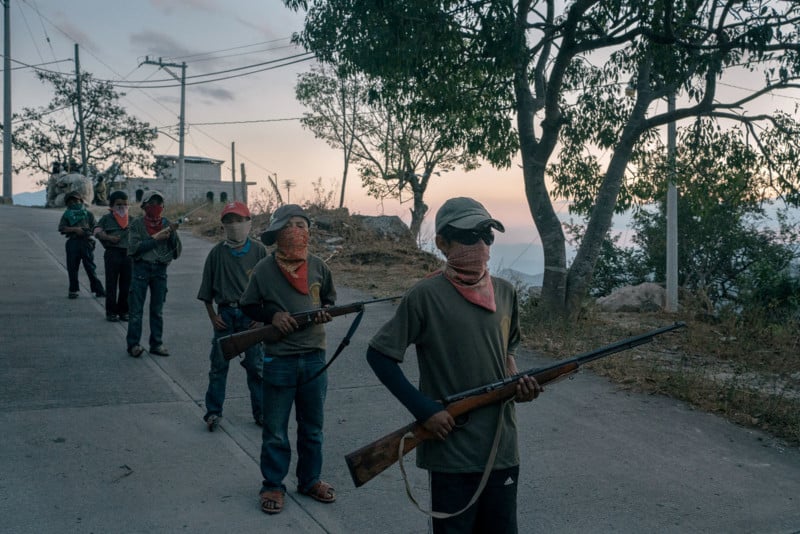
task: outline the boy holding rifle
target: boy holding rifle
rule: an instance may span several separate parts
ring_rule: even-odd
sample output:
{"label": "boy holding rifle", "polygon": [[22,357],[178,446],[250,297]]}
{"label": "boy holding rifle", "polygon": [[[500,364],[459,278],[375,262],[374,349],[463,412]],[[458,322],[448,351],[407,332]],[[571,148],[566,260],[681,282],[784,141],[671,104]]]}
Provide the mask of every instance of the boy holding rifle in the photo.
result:
{"label": "boy holding rifle", "polygon": [[[432,527],[435,534],[474,532],[517,533],[516,503],[519,466],[514,403],[493,404],[469,413],[465,421],[455,421],[436,399],[496,381],[518,373],[514,353],[520,340],[516,291],[509,282],[491,276],[488,271],[489,247],[494,241],[493,229],[504,231],[503,225],[491,216],[480,203],[470,198],[460,197],[447,200],[436,214],[436,244],[447,260],[444,268],[414,286],[400,303],[393,318],[383,326],[370,342],[367,359],[379,379],[406,407],[423,427],[438,439],[420,443],[417,459],[418,466],[429,471],[432,505]],[[411,385],[399,366],[409,344],[415,344],[420,372],[420,390]],[[517,383],[516,402],[532,401],[541,391],[539,385],[528,376]]]}
{"label": "boy holding rifle", "polygon": [[257,265],[239,302],[243,310],[251,319],[272,325],[286,336],[276,342],[266,345],[263,363],[263,394],[264,418],[260,464],[263,480],[260,495],[261,511],[275,515],[283,510],[285,489],[283,481],[288,472],[291,455],[288,426],[291,409],[295,404],[297,424],[297,491],[325,504],[335,501],[334,488],[321,480],[324,402],[327,389],[327,377],[324,372],[317,376],[325,364],[326,337],[322,323],[330,321],[332,316],[324,312],[318,312],[312,325],[301,329],[290,313],[334,305],[336,294],[330,270],[322,259],[308,253],[310,219],[300,206],[291,204],[282,206],[273,212],[268,229],[260,236],[265,245],[277,244],[276,250]]}
{"label": "boy holding rifle", "polygon": [[128,239],[128,255],[133,259],[132,280],[129,295],[129,319],[126,339],[128,355],[139,358],[145,350],[140,344],[143,326],[144,307],[148,289],[150,293],[149,316],[150,335],[149,339],[150,353],[166,357],[171,354],[163,344],[163,308],[167,293],[167,268],[171,262],[179,257],[182,250],[182,244],[177,232],[178,224],[170,221],[162,216],[164,208],[164,195],[156,190],[149,190],[144,193],[141,204],[144,215],[132,221],[129,226]]}
{"label": "boy holding rifle", "polygon": [[[239,307],[238,302],[257,263],[267,255],[266,248],[260,243],[250,239],[251,221],[250,211],[242,202],[229,202],[223,209],[220,217],[225,233],[225,240],[212,247],[205,261],[201,285],[197,297],[204,302],[214,333],[210,355],[209,382],[205,398],[206,412],[204,419],[209,431],[214,431],[221,419],[230,362],[223,356],[217,341],[220,337],[247,330],[257,324],[246,316]],[[262,353],[260,346],[256,345],[244,351],[245,356],[241,363],[246,372],[252,412],[256,425],[263,426],[261,397],[262,381],[261,377]]]}

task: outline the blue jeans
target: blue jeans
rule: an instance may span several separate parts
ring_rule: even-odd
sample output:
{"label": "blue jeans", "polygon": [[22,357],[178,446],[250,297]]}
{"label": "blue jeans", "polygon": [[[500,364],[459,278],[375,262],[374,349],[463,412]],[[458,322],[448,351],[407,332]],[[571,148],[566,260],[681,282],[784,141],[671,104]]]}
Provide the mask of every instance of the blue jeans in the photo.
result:
{"label": "blue jeans", "polygon": [[129,306],[129,320],[126,340],[128,349],[140,343],[143,324],[143,310],[148,288],[150,292],[149,321],[150,329],[149,345],[151,349],[161,345],[163,333],[163,307],[167,293],[167,265],[134,260],[132,278],[128,302]]}
{"label": "blue jeans", "polygon": [[[219,310],[219,314],[228,327],[223,330],[214,329],[210,359],[209,383],[205,398],[206,412],[204,419],[212,415],[222,415],[223,404],[225,399],[226,385],[230,362],[224,358],[217,341],[221,337],[247,330],[251,321],[240,309],[222,306]],[[247,385],[249,390],[253,417],[257,422],[262,423],[262,375],[261,371],[263,352],[260,343],[245,351],[245,357],[240,364],[246,369]]]}
{"label": "blue jeans", "polygon": [[325,365],[325,350],[319,350],[299,355],[276,357],[265,355],[263,369],[263,404],[265,408],[260,465],[263,478],[262,491],[281,489],[285,491],[283,481],[288,472],[291,456],[291,449],[288,434],[288,426],[291,409],[294,402],[297,422],[297,449],[298,459],[296,473],[299,491],[307,491],[321,479],[324,405],[327,389],[327,372],[321,375],[309,383],[296,387],[311,377]]}

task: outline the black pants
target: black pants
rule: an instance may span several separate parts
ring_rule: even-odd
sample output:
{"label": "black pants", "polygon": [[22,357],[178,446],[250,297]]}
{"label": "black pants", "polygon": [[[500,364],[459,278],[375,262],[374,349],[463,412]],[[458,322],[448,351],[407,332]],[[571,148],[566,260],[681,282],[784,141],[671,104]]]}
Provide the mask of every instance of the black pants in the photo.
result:
{"label": "black pants", "polygon": [[96,266],[94,260],[93,247],[93,241],[86,238],[71,238],[66,241],[66,250],[67,266],[69,282],[69,293],[79,293],[79,285],[78,274],[82,262],[89,280],[92,293],[104,294],[104,290],[103,286],[96,274]]}
{"label": "black pants", "polygon": [[132,260],[127,254],[127,250],[119,247],[108,247],[105,252],[104,256],[106,291],[106,315],[120,315],[129,313],[128,298],[128,294],[130,289],[132,272]]}
{"label": "black pants", "polygon": [[[517,534],[517,491],[519,466],[509,468],[496,470],[491,473],[484,489],[476,503],[460,515],[446,519],[432,519],[433,534],[464,534],[468,533],[479,534],[489,533],[494,534]],[[483,473],[452,473],[430,472],[432,507],[435,512],[455,513],[465,507],[478,487]]]}

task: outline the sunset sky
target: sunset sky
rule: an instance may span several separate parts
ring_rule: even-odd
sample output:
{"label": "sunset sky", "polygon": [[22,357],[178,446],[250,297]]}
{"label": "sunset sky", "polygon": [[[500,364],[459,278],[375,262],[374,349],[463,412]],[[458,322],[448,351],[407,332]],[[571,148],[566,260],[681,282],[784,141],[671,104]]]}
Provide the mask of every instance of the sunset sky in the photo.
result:
{"label": "sunset sky", "polygon": [[[146,57],[187,64],[187,77],[257,64],[304,53],[290,43],[291,33],[301,30],[303,15],[285,8],[280,0],[145,0],[133,1],[111,0],[11,0],[12,59],[66,74],[74,73],[74,43],[79,44],[81,68],[97,78],[138,85],[144,80],[166,80],[152,85],[171,85],[165,88],[119,88],[126,93],[121,102],[132,115],[162,129],[170,127],[177,133],[180,90],[169,74],[151,65],[139,65]],[[289,66],[274,68],[276,64],[265,64],[263,72],[229,79],[242,70],[214,76],[226,80],[187,86],[186,117],[188,127],[185,154],[224,160],[223,179],[230,178],[231,142],[235,142],[237,174],[240,162],[246,163],[247,179],[265,187],[267,174],[277,174],[278,181],[293,180],[297,185],[291,192],[292,202],[313,198],[312,183],[320,177],[325,188],[338,190],[341,177],[341,154],[301,128],[298,119],[305,109],[294,100],[296,75],[311,68],[311,61],[302,61]],[[522,173],[517,160],[510,170],[498,171],[486,166],[467,174],[457,170],[432,180],[426,199],[431,209],[424,232],[430,232],[430,222],[443,200],[452,196],[472,196],[484,203],[491,213],[505,223],[508,231],[496,241],[511,252],[498,259],[507,268],[518,255],[514,268],[530,273],[541,272],[541,257],[535,244],[539,242],[524,196]],[[36,80],[31,69],[13,62],[12,111],[47,105],[52,97],[49,88]],[[351,170],[344,204],[354,213],[399,215],[408,223],[408,204],[370,199],[361,187],[357,175]],[[20,175],[13,178],[14,193],[39,190],[40,176]],[[162,134],[156,144],[156,154],[178,154],[178,143]],[[559,213],[567,213],[566,205],[558,204]]]}

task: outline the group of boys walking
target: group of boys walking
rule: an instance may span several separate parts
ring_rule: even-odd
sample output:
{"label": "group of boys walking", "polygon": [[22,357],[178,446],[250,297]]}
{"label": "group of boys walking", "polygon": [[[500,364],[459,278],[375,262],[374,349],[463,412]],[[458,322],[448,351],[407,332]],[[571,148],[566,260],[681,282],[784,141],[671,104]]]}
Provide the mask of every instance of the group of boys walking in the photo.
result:
{"label": "group of boys walking", "polygon": [[[519,467],[514,402],[477,409],[458,425],[437,399],[518,374],[514,355],[520,339],[516,291],[509,282],[489,275],[488,262],[495,231],[505,230],[475,199],[461,197],[448,200],[436,214],[436,246],[447,259],[443,267],[408,290],[392,317],[371,339],[366,359],[378,378],[436,440],[421,442],[416,464],[430,473],[433,533],[517,532],[516,507]],[[278,342],[248,348],[241,362],[246,371],[253,418],[262,427],[260,508],[269,515],[283,510],[291,452],[288,430],[290,413],[294,405],[297,423],[297,491],[322,503],[335,502],[335,488],[321,479],[324,411],[327,384],[324,324],[332,319],[325,309],[336,302],[332,273],[323,260],[308,252],[310,217],[299,205],[283,205],[274,212],[260,242],[250,237],[252,221],[247,206],[236,201],[225,205],[220,217],[226,238],[211,249],[205,261],[198,299],[203,301],[214,333],[209,357],[210,367],[204,421],[210,431],[216,430],[222,417],[229,363],[219,349],[216,339],[263,324],[273,325],[283,336]],[[73,230],[79,217],[66,217],[75,209],[70,203],[59,227],[71,240],[86,239],[88,226],[106,247],[106,292],[91,271],[92,292],[105,295],[108,321],[128,319],[128,354],[141,356],[141,310],[148,287],[151,293],[150,322],[150,353],[168,355],[162,344],[163,322],[160,315],[166,290],[166,266],[181,253],[176,230],[154,205],[163,207],[163,195],[151,191],[141,200],[146,215],[127,224],[127,198],[110,195],[110,212],[95,225],[90,211],[80,232]],[[81,260],[87,265],[86,245],[67,242],[67,256],[70,269],[70,297],[77,293],[77,269]],[[410,383],[399,365],[411,344],[416,346],[420,375],[420,389]],[[517,384],[516,402],[532,401],[542,390],[532,378],[523,378]],[[291,313],[319,309],[311,326],[300,328]],[[126,283],[131,284],[127,303],[124,297]]]}

